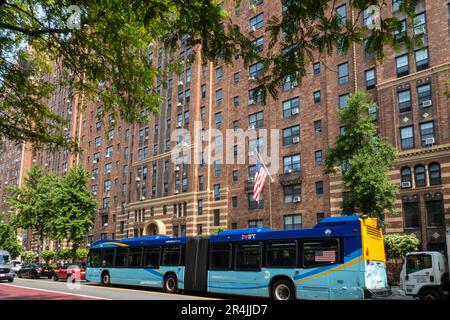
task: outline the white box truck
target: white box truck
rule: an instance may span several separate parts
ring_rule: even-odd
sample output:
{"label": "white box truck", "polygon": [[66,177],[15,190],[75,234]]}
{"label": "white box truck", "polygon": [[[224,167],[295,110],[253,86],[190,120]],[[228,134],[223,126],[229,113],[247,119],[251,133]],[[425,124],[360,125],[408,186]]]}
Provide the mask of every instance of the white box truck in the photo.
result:
{"label": "white box truck", "polygon": [[[400,276],[400,285],[405,294],[423,300],[442,300],[450,297],[450,288],[449,267],[445,255],[440,252],[430,251],[425,251],[421,252],[416,252],[408,253],[404,259],[402,269]],[[450,228],[446,231],[447,253],[447,257],[449,257],[450,251]]]}

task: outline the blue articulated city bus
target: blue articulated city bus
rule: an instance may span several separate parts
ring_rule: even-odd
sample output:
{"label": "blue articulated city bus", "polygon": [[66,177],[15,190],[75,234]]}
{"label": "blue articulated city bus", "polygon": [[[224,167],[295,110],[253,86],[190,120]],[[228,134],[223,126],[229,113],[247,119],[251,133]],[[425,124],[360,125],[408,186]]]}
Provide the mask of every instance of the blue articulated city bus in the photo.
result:
{"label": "blue articulated city bus", "polygon": [[377,219],[354,216],[327,218],[318,223],[314,228],[276,231],[264,228],[257,228],[223,231],[218,234],[207,237],[183,237],[153,236],[115,240],[101,240],[94,243],[89,253],[86,274],[86,280],[106,285],[115,284],[156,287],[173,294],[179,290],[208,292],[267,297],[278,300],[301,299],[360,299],[388,295],[390,290],[387,283],[386,264],[382,232]]}

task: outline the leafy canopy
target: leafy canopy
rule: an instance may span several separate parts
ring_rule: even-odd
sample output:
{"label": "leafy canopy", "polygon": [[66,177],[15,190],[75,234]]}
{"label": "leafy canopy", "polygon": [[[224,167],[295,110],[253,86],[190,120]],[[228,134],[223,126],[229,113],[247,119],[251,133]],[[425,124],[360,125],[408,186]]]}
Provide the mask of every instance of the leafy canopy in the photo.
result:
{"label": "leafy canopy", "polygon": [[390,182],[389,172],[396,158],[395,148],[384,139],[376,136],[377,129],[369,110],[377,106],[372,102],[368,100],[368,93],[358,91],[350,96],[347,102],[347,107],[340,110],[339,119],[341,125],[345,126],[344,132],[336,138],[335,145],[327,150],[324,165],[324,173],[333,174],[337,173],[336,166],[340,166],[343,170],[343,182],[346,192],[343,198],[342,208],[343,214],[353,214],[357,212],[368,214],[374,216],[382,216],[384,211],[388,210],[393,214],[397,191],[397,186]]}
{"label": "leafy canopy", "polygon": [[[143,111],[158,112],[162,99],[156,89],[159,84],[165,85],[172,71],[179,72],[183,66],[175,53],[183,38],[183,48],[199,46],[199,52],[194,51],[187,63],[199,53],[202,60],[233,62],[233,58],[238,52],[246,65],[261,60],[266,72],[254,83],[256,96],[260,91],[265,100],[267,92],[275,98],[280,86],[287,76],[300,83],[313,59],[330,54],[338,47],[345,51],[354,43],[361,45],[365,39],[367,48],[382,60],[385,44],[398,50],[398,45],[393,36],[393,31],[402,29],[397,17],[381,18],[379,29],[370,30],[362,24],[365,10],[371,5],[385,6],[383,0],[350,0],[354,15],[347,9],[345,22],[337,11],[335,0],[283,0],[284,13],[276,16],[265,11],[266,30],[270,34],[269,49],[259,53],[252,44],[254,36],[240,27],[242,17],[222,9],[222,2],[217,0],[98,0],[59,0],[55,1],[39,0],[0,0],[0,136],[16,141],[32,141],[36,147],[41,142],[53,146],[62,146],[76,149],[76,142],[65,136],[63,126],[70,118],[56,116],[46,101],[56,86],[65,87],[69,93],[67,108],[74,107],[83,110],[88,100],[99,99],[107,113],[130,122],[143,120]],[[163,53],[166,63],[160,68],[150,63],[149,52],[157,44],[168,50]],[[416,0],[404,0],[399,9],[412,17]],[[74,11],[68,11],[71,4],[80,7],[80,28],[72,24]],[[405,43],[411,49],[421,44],[419,40],[406,38]],[[57,68],[62,71],[55,77],[45,77]],[[247,5],[236,0],[235,7]]]}

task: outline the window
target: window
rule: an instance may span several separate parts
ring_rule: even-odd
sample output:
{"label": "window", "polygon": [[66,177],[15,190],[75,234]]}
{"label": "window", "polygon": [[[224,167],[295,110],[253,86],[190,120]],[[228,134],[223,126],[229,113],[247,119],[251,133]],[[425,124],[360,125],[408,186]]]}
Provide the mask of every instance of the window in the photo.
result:
{"label": "window", "polygon": [[316,182],[315,183],[315,187],[316,195],[323,195],[324,191],[323,181],[318,181]]}
{"label": "window", "polygon": [[409,112],[412,110],[412,106],[410,89],[406,89],[408,90],[405,90],[397,92],[397,96],[399,107],[399,112],[401,113],[405,112]]}
{"label": "window", "polygon": [[320,103],[321,99],[321,93],[319,89],[317,92],[316,90],[313,94],[314,103],[316,104]]}
{"label": "window", "polygon": [[337,239],[325,239],[321,240],[305,240],[303,244],[303,267],[311,267],[325,265],[333,264],[339,262],[339,243]]}
{"label": "window", "polygon": [[404,0],[393,0],[392,3],[392,9],[393,13],[398,12],[400,9],[400,7]]}
{"label": "window", "polygon": [[144,267],[147,268],[159,268],[160,262],[160,248],[158,247],[146,247],[144,253]]}
{"label": "window", "polygon": [[253,270],[260,269],[261,263],[261,243],[247,243],[243,244],[235,244],[236,260],[236,269]]}
{"label": "window", "polygon": [[115,261],[114,266],[117,267],[123,267],[127,266],[127,253],[128,249],[126,249],[118,248],[117,250],[116,248]]}
{"label": "window", "polygon": [[296,185],[284,186],[283,191],[284,189],[284,203],[290,203],[299,202],[301,199],[301,185],[299,184]]}
{"label": "window", "polygon": [[432,93],[431,84],[425,84],[417,87],[418,102],[419,108],[424,108],[428,107],[432,105]]}
{"label": "window", "polygon": [[414,35],[418,35],[422,34],[426,32],[426,20],[425,13],[423,13],[416,15],[413,19],[413,31]]}
{"label": "window", "polygon": [[346,8],[345,4],[336,8],[336,15],[339,21],[339,23],[341,26],[346,24]]}
{"label": "window", "polygon": [[231,244],[227,243],[228,244],[223,244],[217,243],[219,244],[211,244],[210,247],[210,270],[225,270],[230,269],[231,265],[231,248],[232,248]]}
{"label": "window", "polygon": [[428,254],[421,254],[419,255],[411,255],[407,257],[406,266],[406,274],[409,274],[417,272],[426,269],[431,269],[433,265],[432,264],[432,256]]}
{"label": "window", "polygon": [[216,89],[215,95],[216,107],[221,106],[222,102],[222,91],[223,93],[222,89],[218,89],[217,91]]}
{"label": "window", "polygon": [[321,121],[322,120],[316,120],[318,121],[314,121],[314,129],[315,133],[320,133],[322,132]]}
{"label": "window", "polygon": [[414,148],[414,140],[413,127],[411,126],[409,126],[407,127],[400,128],[400,129],[401,149],[404,150]]}
{"label": "window", "polygon": [[97,148],[101,146],[101,137],[96,137],[95,140],[95,147]]}
{"label": "window", "polygon": [[264,27],[264,13],[261,13],[256,16],[250,19],[249,21],[250,27],[249,31],[254,31]]}
{"label": "window", "polygon": [[283,159],[284,173],[297,172],[299,172],[301,169],[301,159],[300,154],[294,154],[296,155],[288,156],[284,157]]}
{"label": "window", "polygon": [[253,193],[249,193],[247,194],[248,200],[248,206],[249,210],[262,209],[264,208],[264,195],[265,194],[261,193],[259,202],[257,202],[254,200]]}
{"label": "window", "polygon": [[376,81],[375,78],[375,70],[373,67],[372,69],[366,70],[365,73],[366,89],[370,90],[371,89],[375,88]]}
{"label": "window", "polygon": [[233,80],[234,84],[237,84],[240,80],[240,74],[241,73],[237,72],[233,74]]}
{"label": "window", "polygon": [[394,37],[396,41],[402,41],[405,39],[407,32],[407,23],[406,19],[400,21],[400,29],[396,29],[394,32]]}
{"label": "window", "polygon": [[419,71],[425,69],[429,67],[428,50],[428,48],[424,48],[416,51],[415,52],[416,70]]}
{"label": "window", "polygon": [[222,67],[218,67],[216,70],[216,82],[220,82],[222,80],[223,76],[223,69]]}
{"label": "window", "polygon": [[111,267],[113,266],[114,254],[114,249],[104,249],[103,251],[102,262],[101,266],[104,267]]}
{"label": "window", "polygon": [[206,84],[203,84],[201,87],[201,97],[204,98],[206,97]]}
{"label": "window", "polygon": [[435,122],[431,121],[429,122],[421,123],[420,126],[421,146],[428,146],[434,144],[435,140],[434,126],[434,123]]}
{"label": "window", "polygon": [[232,199],[232,206],[233,208],[237,208],[238,204],[238,198],[237,196],[233,196]]}
{"label": "window", "polygon": [[302,222],[302,218],[301,215],[297,214],[295,215],[286,215],[283,217],[284,223],[284,229],[287,230],[297,229],[301,229]]}
{"label": "window", "polygon": [[300,102],[299,97],[295,97],[295,98],[290,99],[282,102],[283,117],[286,118],[288,118],[294,115],[300,114],[299,113],[299,106]]}
{"label": "window", "polygon": [[220,191],[220,184],[215,184],[214,187],[214,200],[220,200],[221,196]]}
{"label": "window", "polygon": [[429,173],[429,177],[430,185],[437,185],[441,184],[441,171],[439,163],[431,163],[428,168]]}
{"label": "window", "polygon": [[260,37],[252,41],[252,46],[253,46],[255,51],[259,53],[259,52],[263,51],[264,47],[264,37]]}
{"label": "window", "polygon": [[300,140],[300,126],[298,125],[284,129],[283,130],[283,145],[286,146],[296,143],[298,143]]}
{"label": "window", "polygon": [[217,129],[220,129],[222,124],[222,114],[223,113],[219,112],[215,114],[215,124]]}
{"label": "window", "polygon": [[404,226],[405,229],[410,228],[419,228],[420,226],[419,202],[404,202],[403,204]]}
{"label": "window", "polygon": [[220,209],[214,209],[213,212],[214,226],[220,226]]}
{"label": "window", "polygon": [[324,219],[325,217],[325,216],[324,212],[318,212],[316,215],[316,219],[317,223],[318,223]]}
{"label": "window", "polygon": [[142,259],[142,248],[130,248],[130,250],[128,256],[128,267],[141,267]]}
{"label": "window", "polygon": [[444,225],[444,208],[443,201],[441,200],[435,200],[431,201],[426,201],[427,219],[427,226],[430,227],[443,227]]}
{"label": "window", "polygon": [[181,246],[168,246],[163,248],[162,265],[170,266],[171,265],[180,265],[181,263]]}
{"label": "window", "polygon": [[339,84],[344,84],[348,83],[349,79],[349,75],[348,64],[347,62],[339,65],[338,66],[338,80]]}
{"label": "window", "polygon": [[233,170],[232,173],[232,181],[238,181],[238,172],[237,170]]}
{"label": "window", "polygon": [[397,76],[400,77],[409,74],[409,67],[408,54],[406,54],[396,57],[396,68]]}
{"label": "window", "polygon": [[340,95],[339,98],[339,109],[343,109],[347,107],[347,101],[349,97],[349,94],[343,94],[345,95]]}
{"label": "window", "polygon": [[297,245],[296,241],[271,241],[267,243],[267,267],[295,267],[297,264]]}
{"label": "window", "polygon": [[415,186],[418,187],[422,187],[426,185],[425,167],[422,165],[417,165],[414,170],[415,176]]}
{"label": "window", "polygon": [[262,102],[263,100],[263,94],[261,90],[252,89],[248,91],[248,104],[250,105]]}
{"label": "window", "polygon": [[321,70],[320,63],[321,62],[317,62],[313,64],[313,71],[314,75],[316,75],[320,74],[320,68]]}
{"label": "window", "polygon": [[262,63],[256,63],[249,66],[249,80],[251,80],[255,79],[259,77],[263,74],[264,70],[264,67]]}
{"label": "window", "polygon": [[249,128],[251,127],[255,128],[259,128],[263,127],[264,123],[263,115],[263,111],[249,115],[248,118],[249,124]]}
{"label": "window", "polygon": [[316,165],[318,165],[322,164],[323,158],[322,154],[322,150],[318,150],[316,151],[315,152],[315,161]]}
{"label": "window", "polygon": [[409,167],[405,167],[401,169],[401,187],[404,188],[410,188],[412,185],[412,179],[411,170]]}
{"label": "window", "polygon": [[298,73],[297,71],[296,75],[288,75],[283,78],[283,91],[288,91],[298,86]]}
{"label": "window", "polygon": [[264,226],[264,221],[263,219],[259,219],[257,220],[248,220],[247,226],[249,227],[247,228],[263,228]]}

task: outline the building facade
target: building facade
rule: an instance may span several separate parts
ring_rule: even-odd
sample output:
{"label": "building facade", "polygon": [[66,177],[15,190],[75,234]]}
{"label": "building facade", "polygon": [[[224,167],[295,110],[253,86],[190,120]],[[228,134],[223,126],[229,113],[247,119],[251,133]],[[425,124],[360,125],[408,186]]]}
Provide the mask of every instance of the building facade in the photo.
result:
{"label": "building facade", "polygon": [[[450,3],[446,0],[423,0],[418,2],[415,19],[408,19],[399,12],[400,1],[393,0],[381,9],[383,17],[395,15],[401,19],[405,29],[395,34],[400,49],[398,53],[387,47],[384,61],[380,63],[361,45],[353,44],[347,52],[336,51],[332,56],[316,56],[300,86],[287,78],[279,90],[278,100],[269,97],[265,105],[251,94],[256,85],[255,80],[262,71],[262,65],[256,62],[246,69],[241,58],[236,56],[232,65],[208,62],[202,64],[200,51],[187,45],[186,39],[182,39],[180,48],[175,54],[155,45],[149,57],[155,67],[161,67],[175,59],[185,60],[182,74],[167,74],[167,87],[159,83],[157,90],[165,99],[157,115],[149,114],[144,125],[129,125],[106,114],[99,101],[85,101],[86,109],[79,112],[70,107],[80,96],[72,94],[70,88],[57,91],[49,102],[57,113],[69,118],[68,135],[78,138],[84,148],[80,155],[72,155],[65,150],[51,154],[44,149],[35,154],[36,163],[62,174],[75,163],[81,163],[92,172],[90,187],[99,204],[94,228],[87,238],[87,244],[102,238],[120,238],[152,234],[189,235],[207,234],[221,228],[267,227],[281,229],[312,227],[322,218],[339,214],[344,191],[340,172],[330,177],[322,173],[326,147],[332,145],[342,129],[338,121],[338,108],[345,108],[348,95],[358,90],[368,90],[376,103],[371,111],[380,133],[397,148],[399,159],[389,175],[399,188],[395,215],[386,215],[387,232],[414,233],[421,239],[423,249],[443,249],[445,244],[445,228],[450,225],[450,162],[449,99],[442,93],[450,86],[444,81],[450,78]],[[254,45],[264,52],[268,50],[269,34],[264,30],[271,16],[282,12],[281,2],[245,0],[237,8],[231,0],[223,2],[232,19],[254,38]],[[261,201],[257,204],[253,198],[253,181],[255,169],[256,150],[270,160],[274,181],[266,183]],[[421,36],[426,47],[408,53],[403,40],[406,33]],[[356,19],[347,1],[337,1],[336,9],[342,21]],[[248,137],[228,139],[241,131]],[[193,63],[188,61],[193,51],[198,57]],[[368,23],[361,17],[359,23]]]}

